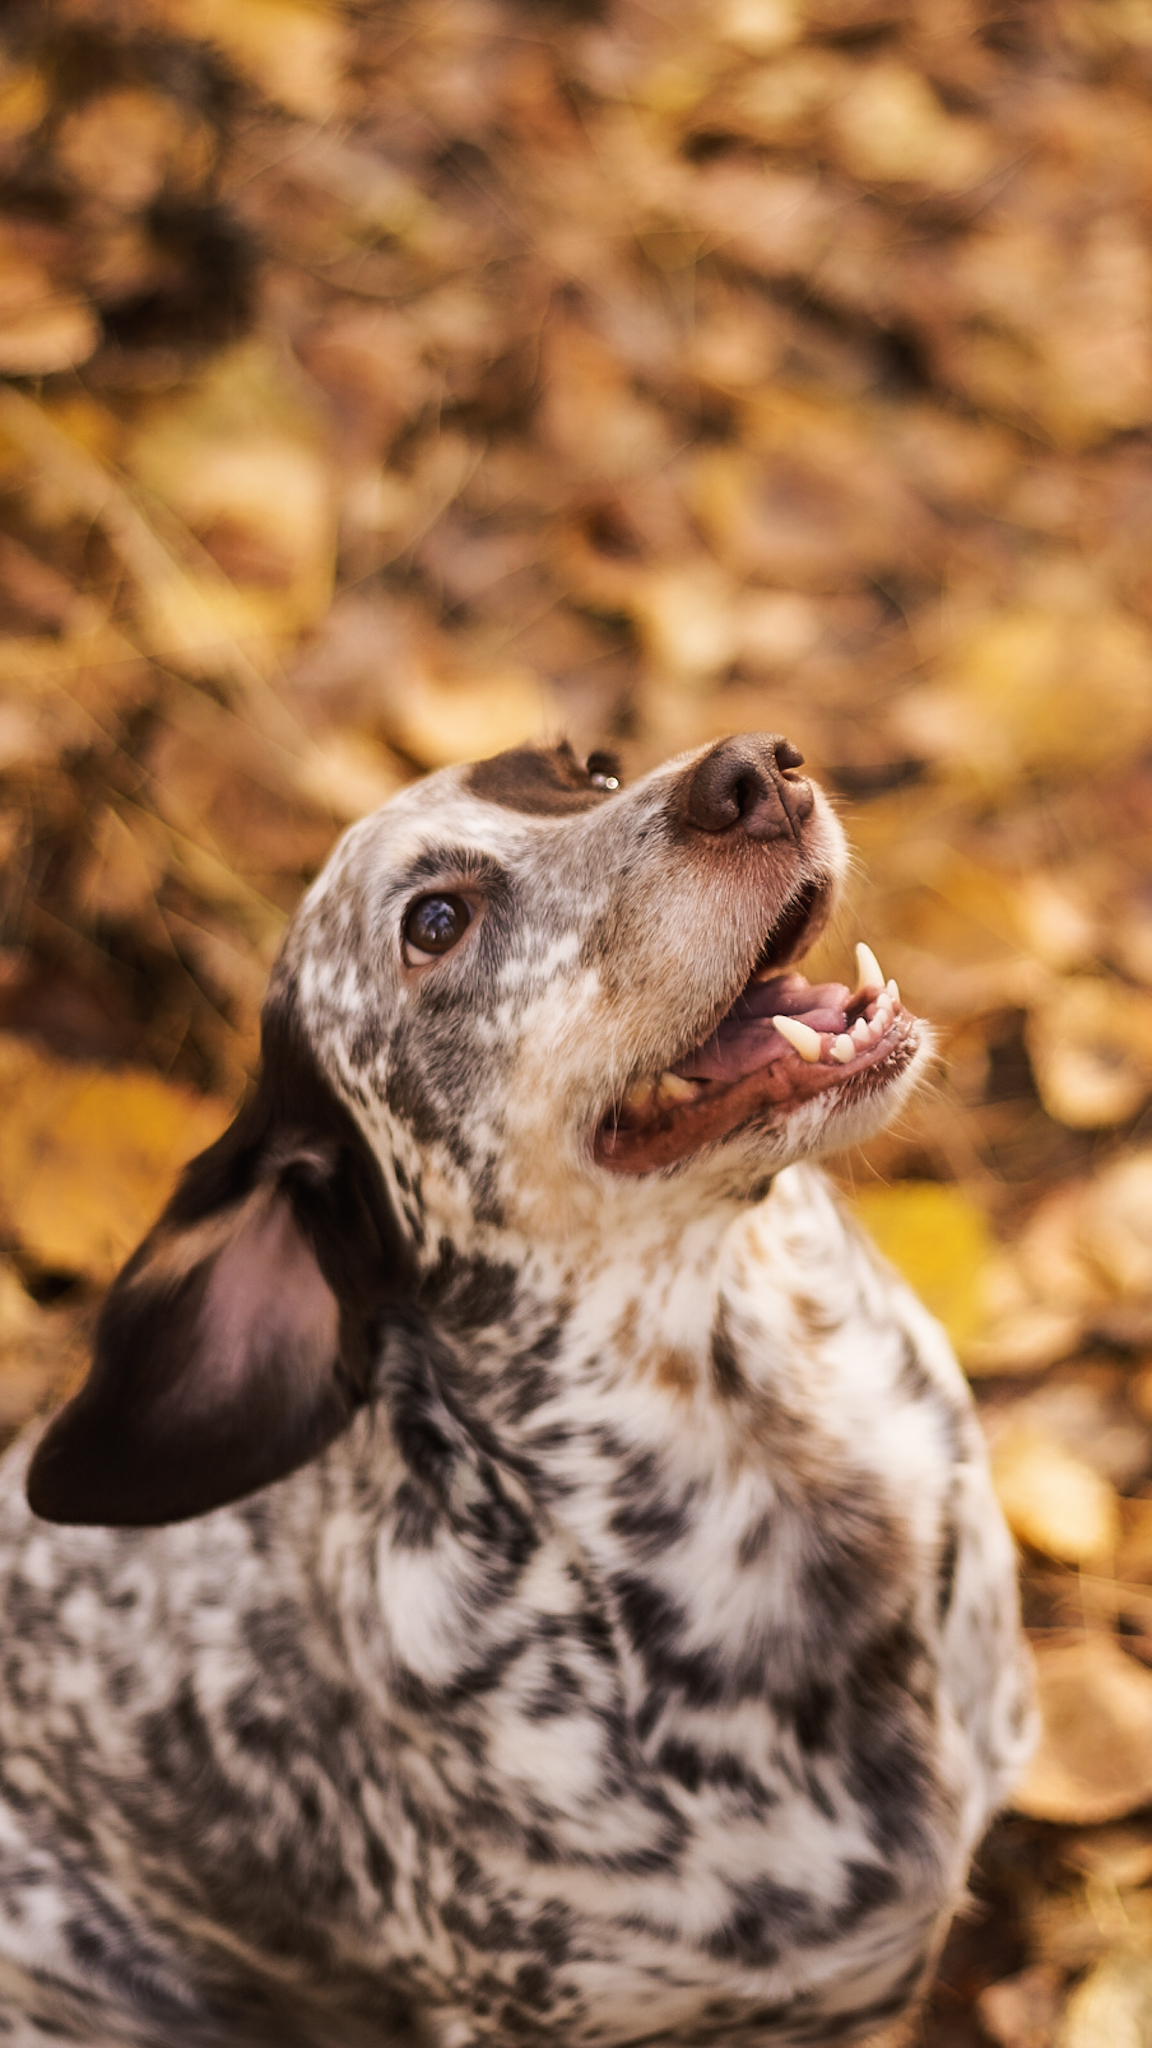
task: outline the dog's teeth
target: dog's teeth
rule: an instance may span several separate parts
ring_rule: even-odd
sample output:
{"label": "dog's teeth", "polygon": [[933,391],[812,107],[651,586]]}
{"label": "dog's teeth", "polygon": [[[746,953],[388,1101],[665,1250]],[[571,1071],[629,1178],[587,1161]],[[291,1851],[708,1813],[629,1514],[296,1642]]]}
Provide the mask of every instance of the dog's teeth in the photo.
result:
{"label": "dog's teeth", "polygon": [[885,991],[892,1003],[894,1007],[899,1006],[901,1000],[898,986],[894,978],[890,978],[886,984]]}
{"label": "dog's teeth", "polygon": [[861,1050],[871,1042],[872,1034],[868,1021],[862,1017],[853,1025],[850,1035],[856,1047]]}
{"label": "dog's teeth", "polygon": [[867,945],[861,942],[856,945],[856,955],[858,986],[883,989],[885,979],[875,955]]}
{"label": "dog's teeth", "polygon": [[821,1059],[822,1041],[819,1033],[798,1019],[786,1016],[775,1016],[772,1020],[774,1027],[793,1047],[806,1062],[813,1063]]}
{"label": "dog's teeth", "polygon": [[839,1034],[833,1038],[830,1048],[830,1057],[839,1063],[844,1064],[848,1063],[856,1057],[857,1048],[853,1041],[852,1037],[846,1034]]}
{"label": "dog's teeth", "polygon": [[651,1077],[632,1083],[623,1096],[621,1106],[624,1110],[640,1114],[651,1108],[655,1093],[655,1085]]}
{"label": "dog's teeth", "polygon": [[674,1074],[671,1070],[666,1070],[659,1076],[658,1091],[660,1096],[673,1102],[685,1102],[694,1099],[698,1091],[692,1082]]}

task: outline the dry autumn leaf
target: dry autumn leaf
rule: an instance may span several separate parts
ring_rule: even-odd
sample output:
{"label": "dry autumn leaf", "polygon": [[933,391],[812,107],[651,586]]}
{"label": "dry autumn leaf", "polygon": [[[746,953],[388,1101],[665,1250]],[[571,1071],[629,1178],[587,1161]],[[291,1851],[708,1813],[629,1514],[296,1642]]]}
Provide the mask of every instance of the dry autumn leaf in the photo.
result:
{"label": "dry autumn leaf", "polygon": [[21,253],[0,243],[0,375],[22,377],[37,377],[65,371],[87,361],[100,339],[100,323],[90,304],[78,294],[61,288],[43,267]]}
{"label": "dry autumn leaf", "polygon": [[1114,1489],[1098,1472],[1072,1453],[1039,1423],[1020,1420],[994,1435],[991,1466],[998,1496],[1014,1535],[1046,1555],[1071,1564],[1109,1563],[1120,1537],[1119,1507]]}
{"label": "dry autumn leaf", "polygon": [[1054,2036],[1054,2048],[1147,2048],[1152,2038],[1152,1958],[1118,1948],[1104,1957],[1072,1992]]}
{"label": "dry autumn leaf", "polygon": [[1115,760],[1138,742],[1149,724],[1147,683],[1152,652],[1147,634],[1141,624],[1103,604],[1103,593],[1086,589],[1079,565],[1069,563],[1062,578],[1058,565],[1048,566],[1039,602],[1002,608],[964,628],[942,662],[939,678],[905,697],[895,715],[901,738],[916,750],[966,768],[983,787],[1001,788],[1026,772],[1074,777]]}
{"label": "dry autumn leaf", "polygon": [[245,344],[220,357],[192,387],[142,424],[127,450],[127,464],[136,481],[178,518],[224,575],[223,593],[211,578],[204,583],[200,601],[223,607],[222,625],[242,638],[264,632],[280,635],[297,632],[319,619],[331,597],[335,542],[334,507],[331,478],[323,454],[321,425],[274,356],[260,345]]}
{"label": "dry autumn leaf", "polygon": [[1134,1115],[1152,1092],[1152,996],[1103,977],[1074,976],[1060,983],[1028,1019],[1027,1041],[1040,1094],[1051,1116],[1073,1128],[1095,1128],[1121,1123]]}
{"label": "dry autumn leaf", "polygon": [[857,1191],[852,1204],[879,1249],[899,1270],[943,1323],[960,1350],[980,1335],[987,1313],[981,1280],[992,1252],[992,1242],[984,1212],[958,1187],[943,1184],[905,1182]]}
{"label": "dry autumn leaf", "polygon": [[1118,1295],[1131,1298],[1152,1298],[1152,1149],[1142,1148],[1106,1167],[1087,1188],[1078,1213],[1078,1240],[1082,1252]]}
{"label": "dry autumn leaf", "polygon": [[151,1072],[112,1070],[54,1060],[24,1042],[0,1035],[0,1142],[6,1166],[0,1200],[3,1225],[27,1261],[45,1271],[107,1282],[150,1225],[172,1188],[179,1167],[221,1133],[229,1115],[226,1106],[165,1083]]}
{"label": "dry autumn leaf", "polygon": [[337,10],[320,0],[244,0],[241,6],[225,0],[156,0],[155,13],[166,27],[208,39],[224,51],[240,72],[251,77],[265,94],[293,112],[323,123],[333,117],[339,105],[341,73],[347,50],[346,32]]}
{"label": "dry autumn leaf", "polygon": [[1051,2048],[1053,2030],[1059,2011],[1061,1982],[1059,1974],[1050,1964],[1040,1963],[986,1988],[978,1997],[977,2008],[983,2029],[1000,2048]]}
{"label": "dry autumn leaf", "polygon": [[1012,1803],[1020,1812],[1048,1821],[1083,1825],[1118,1819],[1152,1801],[1152,1673],[1122,1652],[1108,1634],[1091,1634],[1074,1643],[1039,1643],[1034,1645],[1041,1734],[1038,1748]]}
{"label": "dry autumn leaf", "polygon": [[497,672],[481,679],[452,681],[412,669],[403,695],[382,694],[380,717],[390,739],[409,757],[430,770],[538,739],[548,727],[550,706],[545,692],[535,678],[522,671]]}

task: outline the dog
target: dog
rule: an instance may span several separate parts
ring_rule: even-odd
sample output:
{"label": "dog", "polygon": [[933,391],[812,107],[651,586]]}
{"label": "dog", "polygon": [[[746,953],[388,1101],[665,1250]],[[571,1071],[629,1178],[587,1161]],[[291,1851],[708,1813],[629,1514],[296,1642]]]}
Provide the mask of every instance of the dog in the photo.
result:
{"label": "dog", "polygon": [[87,1383],[38,1436],[8,1454],[0,1494],[4,1635],[0,1706],[0,2040],[14,2048],[427,2048],[818,2043],[858,2037],[907,2007],[933,1965],[978,1840],[1026,1758],[1033,1723],[1011,1544],[995,1501],[972,1403],[941,1330],[850,1222],[812,1160],[874,1131],[906,1097],[928,1055],[928,1034],[862,947],[859,986],[807,983],[796,966],[827,923],[846,869],[842,829],[787,740],[747,734],[690,753],[626,787],[610,757],[530,746],[414,784],[347,833],[292,921],[265,1003],[259,1085],[226,1134],[197,1161],[106,1297]]}

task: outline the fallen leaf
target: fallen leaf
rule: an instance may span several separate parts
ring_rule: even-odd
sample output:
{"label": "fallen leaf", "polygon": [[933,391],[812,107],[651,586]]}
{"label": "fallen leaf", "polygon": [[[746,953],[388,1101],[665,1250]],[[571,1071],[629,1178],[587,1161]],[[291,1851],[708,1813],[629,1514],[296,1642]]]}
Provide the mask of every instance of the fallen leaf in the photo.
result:
{"label": "fallen leaf", "polygon": [[833,109],[831,125],[847,168],[864,180],[909,181],[944,190],[957,190],[978,182],[994,161],[993,137],[976,121],[947,114],[925,79],[905,64],[889,61],[870,65]]}
{"label": "fallen leaf", "polygon": [[43,266],[0,241],[0,374],[18,377],[52,375],[86,362],[100,340],[100,323],[87,299],[59,284]]}
{"label": "fallen leaf", "polygon": [[[163,503],[196,538],[227,579],[223,594],[194,576],[187,577],[201,603],[226,601],[221,624],[244,636],[256,632],[295,633],[321,618],[331,596],[336,541],[334,499],[319,426],[272,350],[259,343],[245,343],[218,357],[200,379],[137,429],[125,461],[139,484]],[[164,593],[169,607],[179,603],[179,584]],[[197,629],[194,614],[182,628],[185,637]]]}
{"label": "fallen leaf", "polygon": [[183,1164],[218,1136],[229,1118],[227,1107],[139,1070],[110,1070],[56,1060],[23,1041],[0,1035],[0,1145],[6,1165],[0,1205],[4,1226],[27,1259],[49,1273],[77,1274],[99,1283],[108,1280],[154,1220]]}
{"label": "fallen leaf", "polygon": [[993,1437],[992,1470],[998,1496],[1014,1535],[1044,1554],[1067,1563],[1107,1562],[1115,1551],[1120,1535],[1119,1509],[1114,1488],[1089,1465],[1073,1455],[1042,1424],[1019,1419]]}
{"label": "fallen leaf", "polygon": [[1093,1634],[1073,1643],[1034,1643],[1041,1736],[1036,1752],[1012,1803],[1019,1812],[1047,1821],[1082,1825],[1120,1819],[1152,1801],[1152,1672],[1125,1655],[1109,1635]]}
{"label": "fallen leaf", "polygon": [[1036,1373],[1073,1353],[1082,1337],[1082,1323],[1076,1315],[1038,1303],[1028,1303],[991,1316],[980,1334],[964,1340],[963,1361],[966,1371],[974,1378],[1021,1373]]}
{"label": "fallen leaf", "polygon": [[712,678],[735,658],[740,646],[736,587],[712,563],[679,565],[637,583],[634,607],[655,664],[671,676],[694,680]]}
{"label": "fallen leaf", "polygon": [[982,2028],[998,2048],[1052,2048],[1053,2029],[1060,2009],[1061,1978],[1059,1972],[1049,1964],[1040,1963],[981,1990],[976,2002]]}
{"label": "fallen leaf", "polygon": [[1026,772],[1077,777],[1115,760],[1140,743],[1148,724],[1149,643],[1144,629],[1131,617],[1106,606],[1102,594],[1086,587],[1083,572],[1070,563],[1062,579],[1056,571],[1034,603],[1006,606],[961,627],[932,679],[904,696],[892,713],[902,741],[915,751],[965,767],[982,788],[1000,789]]}
{"label": "fallen leaf", "polygon": [[717,16],[717,32],[726,40],[753,55],[765,55],[793,41],[803,29],[803,17],[797,0],[726,0]]}
{"label": "fallen leaf", "polygon": [[1078,1211],[1077,1233],[1080,1246],[1117,1294],[1125,1298],[1152,1298],[1152,1148],[1142,1148],[1104,1168],[1088,1186]]}
{"label": "fallen leaf", "polygon": [[1123,1122],[1136,1113],[1152,1092],[1152,996],[1104,977],[1076,976],[1059,983],[1047,1000],[1030,1014],[1026,1028],[1026,1040],[1040,1095],[1050,1115],[1073,1129],[1101,1128]]}
{"label": "fallen leaf", "polygon": [[404,779],[395,760],[368,737],[349,731],[341,731],[321,738],[302,770],[301,787],[343,822],[351,821],[379,807],[398,791]]}
{"label": "fallen leaf", "polygon": [[71,109],[61,127],[55,143],[67,172],[84,191],[98,196],[100,203],[127,213],[140,211],[155,200],[163,187],[191,185],[202,179],[211,168],[212,137],[208,126],[176,97],[124,86],[108,92],[93,94]]}
{"label": "fallen leaf", "polygon": [[890,1186],[859,1190],[853,1198],[853,1207],[881,1252],[897,1267],[961,1349],[978,1337],[987,1318],[981,1279],[994,1248],[984,1212],[960,1187],[932,1182],[900,1182]]}
{"label": "fallen leaf", "polygon": [[[1137,1498],[1122,1501],[1122,1534],[1116,1560],[1116,1577],[1121,1582],[1152,1582],[1152,1499]],[[1140,1397],[1139,1384],[1132,1387],[1132,1401],[1138,1412],[1152,1421],[1152,1402],[1146,1406]]]}
{"label": "fallen leaf", "polygon": [[302,0],[224,0],[153,0],[153,11],[173,29],[217,44],[231,60],[272,99],[292,112],[323,123],[333,117],[339,106],[342,71],[347,49],[347,30],[336,9]]}
{"label": "fallen leaf", "polygon": [[1137,1826],[1119,1825],[1081,1833],[1070,1839],[1065,1853],[1069,1862],[1106,1885],[1119,1890],[1145,1886],[1152,1877],[1152,1840]]}
{"label": "fallen leaf", "polygon": [[799,140],[811,132],[818,117],[854,84],[856,69],[838,52],[808,48],[744,71],[726,100],[724,111],[738,130],[759,141],[772,144]]}
{"label": "fallen leaf", "polygon": [[1013,1399],[999,1401],[988,1419],[991,1432],[1018,1425],[1041,1428],[1068,1452],[1124,1494],[1139,1485],[1152,1460],[1152,1438],[1143,1423],[1133,1418],[1128,1397],[1128,1377],[1122,1368],[1095,1360],[1081,1359],[1046,1377],[1040,1384]]}
{"label": "fallen leaf", "polygon": [[414,668],[403,692],[382,702],[379,716],[388,736],[404,754],[428,768],[437,768],[461,761],[483,757],[515,745],[539,739],[549,723],[550,703],[541,684],[525,671],[513,669],[466,681],[445,680]]}
{"label": "fallen leaf", "polygon": [[1070,1995],[1055,2036],[1055,2048],[1148,2048],[1152,2038],[1152,1958],[1119,1948],[1106,1955]]}

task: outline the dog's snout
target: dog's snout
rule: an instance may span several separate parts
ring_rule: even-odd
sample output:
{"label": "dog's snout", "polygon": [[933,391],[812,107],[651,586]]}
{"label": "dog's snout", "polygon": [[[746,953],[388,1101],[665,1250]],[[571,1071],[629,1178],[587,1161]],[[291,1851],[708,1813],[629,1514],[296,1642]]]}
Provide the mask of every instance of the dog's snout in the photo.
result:
{"label": "dog's snout", "polygon": [[688,777],[685,793],[685,809],[688,822],[702,832],[717,835],[733,831],[761,841],[794,836],[813,811],[814,800],[810,784],[803,778],[793,779],[791,772],[802,766],[803,754],[781,735],[748,734],[722,740],[697,763]]}

